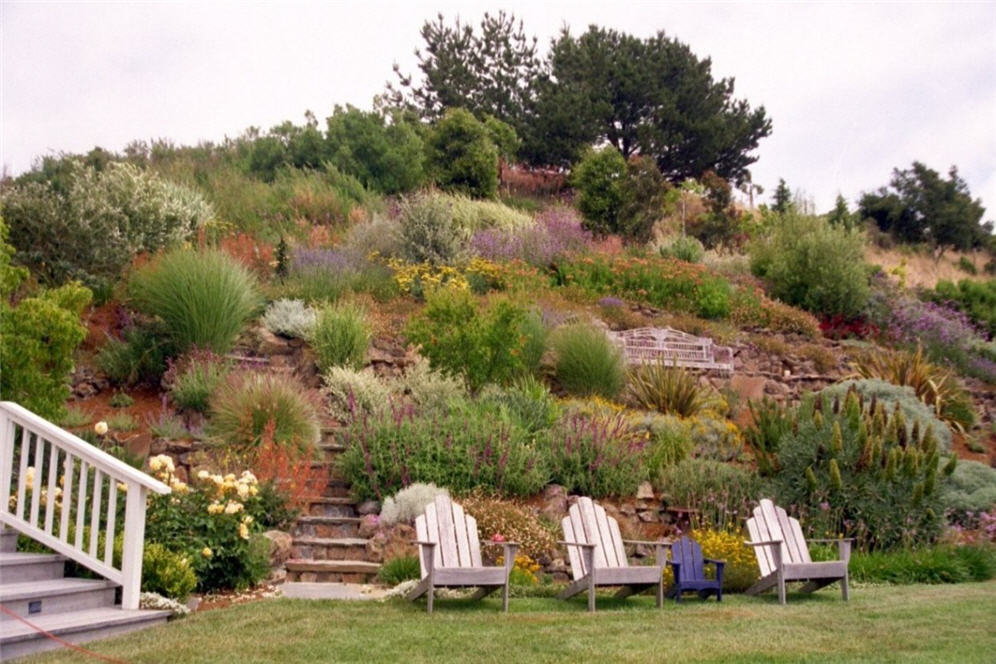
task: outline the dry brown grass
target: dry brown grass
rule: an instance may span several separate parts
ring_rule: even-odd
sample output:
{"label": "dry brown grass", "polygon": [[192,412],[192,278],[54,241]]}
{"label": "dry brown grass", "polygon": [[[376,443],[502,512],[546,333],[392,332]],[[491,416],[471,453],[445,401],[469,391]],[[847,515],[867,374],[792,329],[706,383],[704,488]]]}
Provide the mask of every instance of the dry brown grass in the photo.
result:
{"label": "dry brown grass", "polygon": [[[963,279],[985,280],[989,278],[982,270],[989,259],[988,253],[982,251],[966,252],[946,252],[938,262],[928,253],[917,252],[907,247],[899,247],[886,250],[870,244],[866,250],[866,259],[869,263],[879,265],[897,281],[901,281],[901,273],[905,270],[905,286],[933,288],[939,280],[957,282]],[[959,259],[963,256],[973,262],[979,274],[975,276],[971,275],[958,267]]]}

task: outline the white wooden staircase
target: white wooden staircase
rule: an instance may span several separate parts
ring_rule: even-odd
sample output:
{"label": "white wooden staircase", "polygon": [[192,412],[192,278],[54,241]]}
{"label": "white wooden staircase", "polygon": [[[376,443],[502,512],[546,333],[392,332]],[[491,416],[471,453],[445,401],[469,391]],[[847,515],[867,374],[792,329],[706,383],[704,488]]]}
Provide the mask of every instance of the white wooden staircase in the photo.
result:
{"label": "white wooden staircase", "polygon": [[[38,630],[74,644],[101,638],[165,622],[170,612],[138,609],[147,492],[170,493],[170,488],[12,402],[0,402],[0,607],[0,662],[65,645]],[[37,541],[56,553],[25,553],[15,551],[19,533]],[[65,565],[70,559],[104,578],[91,579],[64,577]],[[119,563],[113,556],[115,533],[123,535],[123,553]],[[119,509],[118,496],[125,493],[124,510]]]}

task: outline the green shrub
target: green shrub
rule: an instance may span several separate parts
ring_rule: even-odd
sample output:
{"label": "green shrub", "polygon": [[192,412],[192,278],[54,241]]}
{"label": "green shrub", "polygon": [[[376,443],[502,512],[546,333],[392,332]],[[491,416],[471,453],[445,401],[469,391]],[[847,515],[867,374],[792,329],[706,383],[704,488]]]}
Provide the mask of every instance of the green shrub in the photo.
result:
{"label": "green shrub", "polygon": [[292,446],[304,450],[312,448],[320,439],[319,411],[308,391],[296,380],[287,375],[246,373],[230,375],[219,385],[210,402],[211,419],[208,424],[208,432],[221,443],[242,451],[257,448],[270,437],[276,444]]}
{"label": "green shrub", "polygon": [[401,205],[401,217],[400,250],[403,257],[410,262],[449,265],[460,261],[467,257],[471,234],[470,230],[457,223],[454,217],[452,199],[438,194],[423,193],[406,198]]}
{"label": "green shrub", "polygon": [[355,421],[341,436],[348,449],[339,457],[340,470],[357,498],[383,498],[414,482],[430,482],[457,492],[481,488],[509,496],[527,496],[537,493],[549,478],[543,459],[537,451],[531,437],[501,412],[485,404],[468,403],[465,407],[454,407],[445,412],[433,410],[423,414],[409,407],[396,406],[392,414]]}
{"label": "green shrub", "polygon": [[271,303],[267,308],[262,318],[263,325],[272,333],[291,338],[307,339],[314,327],[316,319],[316,312],[300,300],[280,299]]}
{"label": "green shrub", "polygon": [[418,580],[421,576],[420,563],[417,556],[405,555],[389,559],[384,561],[377,573],[377,577],[380,582],[390,586],[395,586],[403,582],[410,580]]}
{"label": "green shrub", "polygon": [[330,149],[329,160],[341,171],[355,177],[368,188],[387,194],[394,194],[412,190],[420,186],[425,177],[423,143],[416,128],[410,122],[398,121],[387,123],[382,115],[374,112],[367,112],[348,106],[344,109],[338,106],[327,120],[326,143]]}
{"label": "green shrub", "polygon": [[867,272],[864,261],[864,243],[861,235],[840,226],[833,226],[821,217],[805,216],[791,212],[782,216],[769,238],[755,243],[751,250],[751,268],[755,275],[765,278],[771,284],[771,294],[785,302],[822,315],[854,316],[861,312],[869,293]]}
{"label": "green shrub", "polygon": [[698,459],[688,459],[662,470],[654,480],[655,488],[662,493],[668,506],[696,510],[692,514],[693,525],[720,530],[740,527],[752,514],[753,508],[761,496],[762,486],[760,478],[754,473],[737,466],[710,460]]}
{"label": "green shrub", "polygon": [[157,543],[152,542],[145,545],[143,554],[142,573],[142,592],[154,592],[184,603],[197,585],[197,578],[189,559],[183,554],[172,551]]}
{"label": "green shrub", "polygon": [[[461,503],[466,513],[476,518],[481,543],[490,542],[495,535],[500,535],[507,541],[520,544],[519,554],[528,556],[534,559],[552,556],[557,550],[556,536],[528,508],[511,501],[498,499],[475,493],[461,499]],[[482,546],[482,553],[491,560],[502,553],[502,546]],[[559,533],[559,523],[554,531]]]}
{"label": "green shrub", "polygon": [[468,111],[461,108],[450,108],[432,129],[426,140],[426,165],[437,185],[443,190],[457,192],[478,198],[493,198],[497,192],[498,178],[498,150],[492,141],[487,128]]}
{"label": "green shrub", "polygon": [[405,332],[409,341],[420,346],[420,353],[429,360],[432,367],[450,374],[463,376],[471,391],[476,391],[489,382],[505,383],[522,374],[534,369],[525,351],[533,346],[533,338],[525,334],[534,328],[529,327],[527,310],[506,299],[494,300],[486,310],[479,309],[471,295],[448,288],[441,288],[428,297],[425,310],[410,320]]}
{"label": "green shrub", "polygon": [[941,489],[941,503],[950,521],[971,527],[977,526],[977,513],[990,511],[996,504],[996,469],[975,461],[967,460],[960,460],[946,485]]}
{"label": "green shrub", "polygon": [[552,481],[563,486],[570,492],[593,497],[618,496],[628,496],[634,494],[638,486],[645,478],[646,474],[641,462],[646,439],[633,431],[623,416],[608,417],[568,415],[554,430],[549,440]]}
{"label": "green shrub", "polygon": [[571,184],[578,192],[577,206],[585,218],[585,227],[596,234],[604,235],[618,231],[618,219],[623,206],[625,197],[622,184],[626,178],[627,166],[624,156],[614,147],[609,146],[599,150],[589,149],[572,169]]}
{"label": "green shrub", "polygon": [[900,584],[923,584],[956,583],[990,580],[996,575],[996,549],[990,545],[956,547],[942,546],[911,550],[907,549],[891,551],[857,552],[851,557],[849,564],[849,575],[852,580],[860,582]]}
{"label": "green shrub", "polygon": [[74,366],[73,359],[75,351],[86,337],[86,328],[80,321],[81,313],[91,300],[91,291],[76,282],[51,290],[43,291],[39,295],[22,299],[15,307],[9,304],[5,295],[0,300],[0,392],[5,400],[15,401],[45,418],[58,419],[65,411],[65,402],[70,395],[69,378]]}
{"label": "green shrub", "polygon": [[29,267],[44,283],[58,285],[74,279],[81,281],[106,297],[123,268],[140,252],[152,253],[185,240],[214,215],[213,209],[198,193],[126,163],[111,163],[99,171],[78,161],[65,161],[61,178],[46,179],[45,173],[31,173],[3,192],[2,213],[10,227],[12,243],[18,248],[18,260]]}
{"label": "green shrub", "polygon": [[621,350],[613,344],[603,330],[585,324],[573,324],[557,329],[551,337],[551,344],[555,354],[554,370],[557,381],[570,394],[583,396],[596,395],[612,400],[621,390],[625,382],[625,366]]}
{"label": "green shrub", "polygon": [[318,368],[324,373],[334,366],[342,366],[357,369],[363,366],[371,338],[364,311],[354,304],[339,304],[319,310],[309,341],[317,355]]}
{"label": "green shrub", "polygon": [[99,352],[97,358],[97,364],[113,383],[120,386],[132,386],[142,383],[157,384],[167,369],[167,356],[173,352],[169,343],[164,341],[165,333],[162,323],[158,322],[142,323],[127,328],[122,332],[123,339],[109,339]]}
{"label": "green shrub", "polygon": [[676,417],[647,414],[630,420],[630,425],[637,434],[642,434],[646,440],[644,451],[644,465],[649,479],[656,484],[661,474],[665,469],[675,465],[688,458],[694,447],[691,431],[691,423]]}
{"label": "green shrub", "polygon": [[447,196],[451,204],[451,210],[454,222],[461,228],[471,233],[487,229],[498,229],[504,231],[518,231],[532,226],[534,222],[531,216],[499,202],[488,200],[476,200],[460,195]]}
{"label": "green shrub", "polygon": [[[942,465],[938,437],[933,433],[942,423],[924,428],[917,420],[908,428],[902,407],[890,410],[881,399],[868,399],[852,388],[845,398],[830,397],[826,391],[812,403],[802,405],[792,413],[792,429],[769,447],[777,450],[771,484],[781,504],[795,505],[809,537],[835,536],[842,533],[857,540],[858,547],[865,550],[917,545],[933,541],[939,534],[943,518],[939,487],[954,468],[953,458]],[[920,408],[927,409],[910,391],[908,400]]]}
{"label": "green shrub", "polygon": [[661,247],[660,252],[662,256],[675,258],[675,259],[691,263],[697,263],[701,262],[705,251],[704,247],[698,239],[687,235],[681,236],[672,241],[667,247]]}
{"label": "green shrub", "polygon": [[129,283],[130,300],[140,311],[163,321],[167,338],[179,352],[196,347],[224,353],[229,350],[245,324],[255,313],[260,302],[256,279],[250,271],[225,253],[213,250],[180,250],[170,251],[134,273]]}
{"label": "green shrub", "polygon": [[203,413],[208,413],[211,397],[225,379],[229,372],[228,363],[209,351],[193,350],[172,364],[164,377],[163,382],[168,389],[172,400],[181,410]]}
{"label": "green shrub", "polygon": [[626,401],[634,407],[645,410],[655,410],[661,413],[675,415],[679,417],[691,417],[703,411],[718,408],[719,395],[710,386],[701,384],[696,375],[676,366],[670,366],[661,360],[655,363],[640,365],[629,370],[626,394]]}
{"label": "green shrub", "polygon": [[974,275],[978,275],[978,270],[973,262],[965,256],[961,256],[959,259],[958,264],[959,269],[969,274]]}
{"label": "green shrub", "polygon": [[435,484],[415,482],[398,491],[394,496],[386,497],[383,502],[380,514],[380,523],[389,526],[398,523],[411,524],[416,518],[424,513],[426,507],[434,502],[437,496],[449,496],[448,490],[444,488],[439,488]]}

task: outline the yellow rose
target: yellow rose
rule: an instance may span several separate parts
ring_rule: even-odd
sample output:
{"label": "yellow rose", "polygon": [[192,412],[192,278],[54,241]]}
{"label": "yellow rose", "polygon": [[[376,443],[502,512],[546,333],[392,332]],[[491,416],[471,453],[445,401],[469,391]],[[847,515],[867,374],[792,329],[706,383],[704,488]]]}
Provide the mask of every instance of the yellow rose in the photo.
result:
{"label": "yellow rose", "polygon": [[219,503],[214,502],[209,505],[207,509],[209,514],[218,514],[224,511],[225,507]]}
{"label": "yellow rose", "polygon": [[237,513],[243,509],[243,504],[233,501],[229,501],[227,505],[224,508],[224,513],[229,515]]}
{"label": "yellow rose", "polygon": [[202,480],[206,480],[210,477],[210,473],[206,470],[200,470],[197,475],[198,479]]}
{"label": "yellow rose", "polygon": [[204,547],[201,552],[202,556],[206,558],[211,558],[213,555],[213,551],[208,547]]}
{"label": "yellow rose", "polygon": [[101,436],[106,434],[108,431],[108,424],[104,421],[98,421],[94,426],[94,430],[96,434]]}
{"label": "yellow rose", "polygon": [[243,539],[249,539],[249,533],[248,526],[244,523],[240,523],[239,528],[239,536]]}

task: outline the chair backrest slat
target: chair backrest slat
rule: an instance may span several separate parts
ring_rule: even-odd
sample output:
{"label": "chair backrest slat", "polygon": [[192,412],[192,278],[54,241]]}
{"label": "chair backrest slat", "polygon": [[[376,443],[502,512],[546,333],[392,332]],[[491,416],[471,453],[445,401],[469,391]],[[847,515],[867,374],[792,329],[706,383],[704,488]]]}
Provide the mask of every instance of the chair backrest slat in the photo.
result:
{"label": "chair backrest slat", "polygon": [[619,567],[629,567],[628,560],[617,520],[609,516],[608,523],[612,540],[616,553],[617,563]]}
{"label": "chair backrest slat", "polygon": [[[769,546],[755,546],[754,549],[762,578],[774,571],[774,564],[771,551]],[[755,542],[766,541],[767,537],[761,534],[760,518],[748,518],[747,526],[751,541]]]}
{"label": "chair backrest slat", "polygon": [[[582,578],[586,573],[584,565],[584,559],[579,547],[571,546],[567,546],[567,550],[572,572],[572,577],[576,580]],[[570,543],[584,543],[583,537],[577,537],[571,515],[562,518],[562,527],[564,535],[564,541]]]}
{"label": "chair backrest slat", "polygon": [[704,578],[703,561],[703,557],[700,546],[693,540],[684,536],[672,544],[671,550],[672,559],[680,565],[681,580],[696,580]]}
{"label": "chair backrest slat", "polygon": [[[753,541],[779,541],[784,543],[783,554],[786,558],[781,562],[786,563],[808,563],[812,561],[805,538],[798,520],[788,516],[784,509],[776,505],[769,499],[762,499],[758,507],[753,510],[754,517],[748,520],[748,529]],[[761,572],[763,576],[775,571],[774,558],[771,550],[773,545],[754,547]]]}
{"label": "chair backrest slat", "polygon": [[437,549],[441,549],[442,567],[459,567],[460,563],[457,550],[452,508],[449,498],[439,494],[434,501],[438,528],[438,544]]}
{"label": "chair backrest slat", "polygon": [[[619,554],[616,544],[616,539],[609,525],[609,521],[604,508],[600,505],[593,503],[593,507],[595,516],[595,521],[604,550],[606,562],[606,567],[620,567]],[[623,560],[625,560],[625,554],[623,551]]]}
{"label": "chair backrest slat", "polygon": [[797,543],[799,552],[799,560],[796,562],[805,563],[811,563],[812,561],[804,535],[801,528],[800,522],[794,518],[789,518],[790,530],[793,537]]}
{"label": "chair backrest slat", "polygon": [[594,565],[596,569],[608,567],[604,542],[599,531],[593,503],[590,498],[583,497],[578,500],[577,505],[580,509],[582,526],[586,542],[597,545],[594,551]]}
{"label": "chair backrest slat", "polygon": [[466,515],[466,527],[470,549],[471,567],[479,567],[483,566],[477,524],[476,519],[470,515]]}
{"label": "chair backrest slat", "polygon": [[454,534],[457,553],[458,566],[463,567],[471,567],[471,562],[470,545],[467,530],[466,518],[462,506],[456,503],[452,503],[452,521],[454,529]]}

